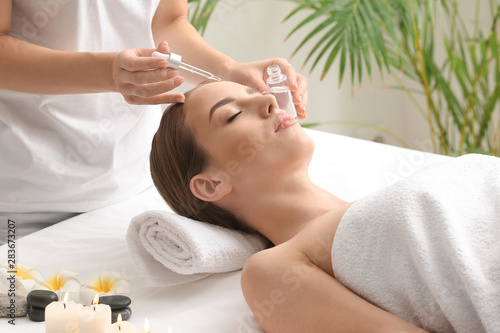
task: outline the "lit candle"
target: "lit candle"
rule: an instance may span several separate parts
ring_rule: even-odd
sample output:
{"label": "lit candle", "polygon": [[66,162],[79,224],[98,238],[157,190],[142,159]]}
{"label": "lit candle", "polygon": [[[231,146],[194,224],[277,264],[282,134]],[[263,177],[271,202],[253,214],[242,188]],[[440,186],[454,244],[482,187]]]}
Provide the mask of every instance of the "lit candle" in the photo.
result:
{"label": "lit candle", "polygon": [[105,333],[132,333],[136,332],[135,326],[132,324],[126,321],[122,321],[122,317],[120,313],[119,315],[118,313],[117,322],[108,327],[105,331]]}
{"label": "lit candle", "polygon": [[137,333],[155,333],[154,331],[150,329],[150,327],[149,322],[147,318],[145,318],[144,329],[142,330],[138,330]]}
{"label": "lit candle", "polygon": [[106,329],[111,325],[111,309],[109,305],[103,304],[99,304],[99,298],[97,293],[94,298],[93,302],[91,306],[84,307],[79,313],[79,333],[105,333]]}
{"label": "lit candle", "polygon": [[45,333],[77,332],[78,332],[79,321],[79,317],[78,312],[84,307],[80,304],[78,304],[71,301],[68,302],[68,295],[67,291],[63,299],[64,300],[50,303],[45,309]]}

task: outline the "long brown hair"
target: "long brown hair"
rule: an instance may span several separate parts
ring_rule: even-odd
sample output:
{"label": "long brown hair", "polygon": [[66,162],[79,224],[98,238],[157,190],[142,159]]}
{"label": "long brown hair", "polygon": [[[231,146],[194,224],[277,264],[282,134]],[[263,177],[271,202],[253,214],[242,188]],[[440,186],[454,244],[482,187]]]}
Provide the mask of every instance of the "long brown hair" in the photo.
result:
{"label": "long brown hair", "polygon": [[[159,128],[153,138],[150,159],[151,174],[156,188],[167,203],[175,212],[183,216],[236,230],[250,231],[248,227],[234,216],[234,214],[210,202],[202,201],[192,194],[190,187],[190,179],[204,170],[209,156],[205,150],[196,140],[194,134],[185,121],[184,103],[171,104],[164,112]],[[184,95],[188,98],[189,92]]]}

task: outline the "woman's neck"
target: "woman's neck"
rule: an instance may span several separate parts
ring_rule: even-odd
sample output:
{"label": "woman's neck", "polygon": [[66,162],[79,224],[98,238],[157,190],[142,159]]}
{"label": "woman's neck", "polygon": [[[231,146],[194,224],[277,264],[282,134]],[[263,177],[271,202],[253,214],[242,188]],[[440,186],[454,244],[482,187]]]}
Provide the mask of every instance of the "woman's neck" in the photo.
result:
{"label": "woman's neck", "polygon": [[[296,179],[280,185],[276,184],[267,184],[265,190],[252,189],[242,195],[237,195],[230,208],[237,216],[266,237],[276,245],[287,241],[296,235],[311,221],[328,212],[338,208],[347,203],[311,182],[309,178],[304,179]],[[237,198],[245,198],[240,200]]]}

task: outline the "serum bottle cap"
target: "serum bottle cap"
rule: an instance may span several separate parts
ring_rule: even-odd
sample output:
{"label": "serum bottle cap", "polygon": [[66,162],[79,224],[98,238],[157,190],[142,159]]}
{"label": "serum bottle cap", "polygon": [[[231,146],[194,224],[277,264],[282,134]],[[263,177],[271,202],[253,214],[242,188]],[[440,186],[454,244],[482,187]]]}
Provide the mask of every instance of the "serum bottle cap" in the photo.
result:
{"label": "serum bottle cap", "polygon": [[269,76],[267,80],[268,85],[275,85],[286,81],[287,80],[287,76],[286,75],[281,73],[281,68],[277,65],[272,65],[267,68],[267,72]]}
{"label": "serum bottle cap", "polygon": [[179,55],[174,53],[166,54],[161,53],[157,51],[154,51],[152,54],[153,57],[160,57],[166,59],[168,62],[169,60],[169,67],[172,68],[177,69],[180,67],[182,60],[182,56]]}

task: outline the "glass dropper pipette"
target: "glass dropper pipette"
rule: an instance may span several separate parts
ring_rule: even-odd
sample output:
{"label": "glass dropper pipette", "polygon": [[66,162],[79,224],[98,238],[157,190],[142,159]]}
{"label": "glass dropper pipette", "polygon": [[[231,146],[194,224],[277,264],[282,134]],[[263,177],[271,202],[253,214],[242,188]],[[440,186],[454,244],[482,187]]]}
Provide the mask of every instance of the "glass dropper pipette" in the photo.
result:
{"label": "glass dropper pipette", "polygon": [[221,79],[211,73],[193,66],[182,62],[182,57],[179,55],[174,53],[166,54],[156,51],[152,53],[152,57],[160,57],[166,59],[169,63],[170,68],[178,69],[179,68],[212,80],[221,81]]}

